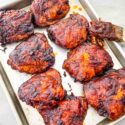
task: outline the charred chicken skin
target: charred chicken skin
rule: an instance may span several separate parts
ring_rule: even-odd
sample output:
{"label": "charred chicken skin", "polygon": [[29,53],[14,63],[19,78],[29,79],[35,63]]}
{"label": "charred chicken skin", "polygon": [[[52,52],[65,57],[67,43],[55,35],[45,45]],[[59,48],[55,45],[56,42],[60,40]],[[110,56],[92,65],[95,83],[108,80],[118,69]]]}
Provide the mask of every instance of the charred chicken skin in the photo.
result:
{"label": "charred chicken skin", "polygon": [[69,5],[69,1],[67,0],[34,0],[31,6],[31,12],[33,13],[36,26],[37,25],[43,27],[51,25],[55,23],[65,16],[68,12],[70,8]]}
{"label": "charred chicken skin", "polygon": [[18,91],[19,98],[23,101],[27,103],[27,104],[32,106],[40,110],[43,109],[48,109],[58,104],[64,97],[66,93],[62,86],[61,82],[61,78],[60,74],[57,70],[50,68],[49,70],[43,73],[36,75],[32,77],[27,81],[21,85]]}
{"label": "charred chicken skin", "polygon": [[19,72],[24,72],[32,74],[34,73],[38,73],[46,71],[49,67],[53,65],[55,61],[55,59],[52,47],[49,44],[45,35],[40,33],[37,33],[32,36],[26,41],[25,41],[20,44],[10,53],[8,61],[8,64],[11,65],[12,68],[21,71]]}
{"label": "charred chicken skin", "polygon": [[0,44],[4,45],[8,43],[11,43],[26,39],[27,38],[32,34],[33,34],[34,30],[34,27],[31,21],[31,19],[32,17],[30,12],[27,12],[23,10],[10,10],[6,11],[0,11]]}
{"label": "charred chicken skin", "polygon": [[89,31],[87,38],[87,42],[97,45],[101,47],[104,47],[105,43],[104,44],[104,39],[102,39],[98,37],[96,37],[91,34],[90,33]]}
{"label": "charred chicken skin", "polygon": [[103,39],[107,39],[112,41],[113,40],[118,40],[119,37],[120,39],[119,33],[117,34],[116,32],[118,31],[115,31],[116,26],[115,26],[111,23],[110,22],[96,21],[91,21],[90,34],[93,36]]}
{"label": "charred chicken skin", "polygon": [[113,64],[112,60],[110,56],[107,51],[106,52],[103,48],[93,44],[89,44],[85,43],[84,45],[81,45],[74,49],[69,52],[67,58],[64,62],[63,64],[63,68],[73,77],[78,81],[83,81],[83,82],[91,80],[91,79],[97,75],[98,75],[104,72],[104,71],[109,69],[112,68]]}
{"label": "charred chicken skin", "polygon": [[64,48],[69,49],[75,48],[77,46],[82,43],[86,41],[87,37],[88,30],[87,30],[89,25],[88,22],[85,17],[82,16],[78,14],[71,14],[69,18],[62,20],[59,22],[53,25],[48,28],[48,34],[51,40],[57,44],[58,45]]}
{"label": "charred chicken skin", "polygon": [[88,83],[84,85],[84,87],[85,95],[89,104],[96,109],[98,113],[102,116],[109,118],[110,120],[114,120],[118,118],[124,114],[125,114],[125,68],[114,71],[111,71],[105,75],[101,77],[98,77],[94,79]]}
{"label": "charred chicken skin", "polygon": [[58,106],[49,110],[48,109],[46,110],[39,110],[39,111],[43,118],[46,125],[83,125],[83,121],[86,115],[86,113],[88,108],[86,100],[84,97],[67,96],[64,100],[60,102]]}

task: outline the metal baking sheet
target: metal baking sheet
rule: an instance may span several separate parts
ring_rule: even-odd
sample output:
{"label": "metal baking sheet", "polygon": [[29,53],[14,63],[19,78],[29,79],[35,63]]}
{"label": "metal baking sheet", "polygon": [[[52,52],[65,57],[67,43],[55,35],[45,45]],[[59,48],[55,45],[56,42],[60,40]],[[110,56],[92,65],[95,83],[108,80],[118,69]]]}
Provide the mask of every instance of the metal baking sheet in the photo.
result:
{"label": "metal baking sheet", "polygon": [[[9,91],[7,92],[11,95],[10,97],[13,103],[12,103],[15,108],[17,117],[17,120],[20,120],[19,124],[24,125],[44,125],[44,124],[43,120],[39,113],[35,109],[30,106],[27,105],[19,100],[17,95],[18,89],[20,85],[31,77],[32,76],[24,73],[21,73],[12,69],[11,68],[7,63],[8,56],[10,53],[15,47],[15,46],[19,44],[20,43],[13,43],[15,44],[7,45],[7,49],[5,53],[1,51],[0,52],[0,59],[1,63],[0,67],[0,72],[2,73],[2,77],[5,83],[4,87],[6,87],[5,91]],[[70,83],[74,94],[77,96],[81,96],[83,95],[82,84],[78,83],[80,82],[74,83],[73,77],[72,79],[67,73],[67,77],[64,77],[63,75],[64,71],[62,68],[62,66],[63,62],[67,55],[68,50],[63,49],[59,47],[49,40],[49,37],[48,40],[53,49],[56,54],[56,61],[54,66],[53,67],[57,69],[61,74],[62,78],[62,82],[63,86],[66,90],[69,90],[70,89],[68,85],[68,83]],[[89,21],[92,19],[94,19],[97,15],[87,0],[79,0],[81,1],[75,0],[69,0],[71,8],[70,11],[66,17],[67,17],[72,13],[77,12],[82,15],[86,17]],[[99,116],[95,110],[91,107],[89,105],[89,108],[87,114],[87,115],[84,121],[84,125],[108,125],[113,124],[120,120],[120,119],[116,121],[113,122],[109,121],[103,117]],[[113,53],[106,41],[105,48],[109,53],[112,57],[114,64],[114,68],[117,69],[122,67],[122,66],[116,57]],[[47,34],[46,29],[39,28],[37,29],[36,27],[35,32],[38,32],[45,33],[47,37]],[[29,10],[29,6],[22,8],[27,11]],[[25,3],[19,3],[21,4],[15,7],[13,8],[17,8],[22,4],[25,5]],[[77,8],[73,6],[76,6],[81,9],[75,9]],[[122,119],[124,116],[121,118]]]}
{"label": "metal baking sheet", "polygon": [[13,6],[14,6],[22,0],[8,0],[10,1],[6,0],[1,0],[0,9],[4,9],[9,8]]}

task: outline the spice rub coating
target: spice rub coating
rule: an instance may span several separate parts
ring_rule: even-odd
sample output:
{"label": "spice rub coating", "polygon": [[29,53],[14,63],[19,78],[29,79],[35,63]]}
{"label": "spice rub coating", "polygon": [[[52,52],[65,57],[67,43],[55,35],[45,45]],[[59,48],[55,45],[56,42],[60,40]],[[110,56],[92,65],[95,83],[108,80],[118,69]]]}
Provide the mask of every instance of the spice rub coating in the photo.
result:
{"label": "spice rub coating", "polygon": [[32,16],[30,12],[27,12],[23,10],[9,10],[7,11],[0,11],[0,44],[5,45],[9,43],[17,42],[21,40],[24,40],[34,33],[34,27],[32,23]]}
{"label": "spice rub coating", "polygon": [[78,81],[82,81],[85,82],[90,80],[94,77],[101,74],[105,71],[113,67],[113,63],[112,59],[106,50],[103,49],[103,48],[93,44],[89,43],[84,43],[86,44],[81,45],[76,48],[72,50],[68,53],[67,58],[64,62],[63,64],[63,68],[73,77]]}
{"label": "spice rub coating", "polygon": [[93,36],[103,39],[107,39],[111,41],[116,40],[117,41],[121,41],[123,36],[123,29],[118,26],[115,25],[110,22],[98,21],[91,21],[90,34]]}
{"label": "spice rub coating", "polygon": [[34,19],[36,25],[42,27],[48,26],[53,24],[60,20],[61,18],[65,17],[65,16],[68,12],[70,8],[69,5],[69,1],[67,0],[34,0],[31,5],[31,12],[33,13]]}
{"label": "spice rub coating", "polygon": [[102,116],[106,117],[111,120],[115,120],[125,114],[125,68],[117,70],[108,72],[108,73],[101,77],[98,77],[94,79],[88,83],[84,85],[84,89],[85,95],[89,104],[96,109],[98,113]]}
{"label": "spice rub coating", "polygon": [[58,104],[64,97],[66,93],[62,86],[60,73],[56,70],[51,68],[49,70],[43,73],[36,75],[32,77],[24,83],[19,87],[18,94],[20,99],[25,102],[29,105],[33,106],[34,108],[41,109],[49,109]]}
{"label": "spice rub coating", "polygon": [[38,73],[46,71],[49,67],[53,65],[55,61],[55,59],[52,47],[49,44],[45,35],[41,33],[36,33],[27,40],[23,42],[16,46],[16,48],[10,53],[8,61],[8,64],[11,65],[12,68],[20,71],[21,72],[29,73],[31,74]]}
{"label": "spice rub coating", "polygon": [[59,22],[53,25],[48,28],[48,35],[50,39],[58,45],[63,48],[70,49],[77,47],[78,45],[85,42],[87,38],[88,33],[88,29],[89,25],[87,20],[84,16],[77,14],[71,14],[69,18],[62,20]]}
{"label": "spice rub coating", "polygon": [[88,107],[86,99],[83,97],[67,96],[66,96],[64,100],[60,102],[58,106],[52,109],[48,110],[39,110],[40,113],[43,118],[46,125],[83,125],[83,121],[86,115],[86,114]]}

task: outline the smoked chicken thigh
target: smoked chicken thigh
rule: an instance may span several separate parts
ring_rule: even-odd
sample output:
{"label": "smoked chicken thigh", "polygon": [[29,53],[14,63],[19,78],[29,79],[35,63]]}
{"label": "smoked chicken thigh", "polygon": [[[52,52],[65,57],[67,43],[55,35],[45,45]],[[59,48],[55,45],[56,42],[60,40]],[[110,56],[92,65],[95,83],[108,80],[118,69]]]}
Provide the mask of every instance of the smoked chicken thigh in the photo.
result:
{"label": "smoked chicken thigh", "polygon": [[57,70],[50,68],[49,70],[43,73],[36,75],[32,77],[20,86],[18,92],[19,98],[23,101],[32,106],[40,110],[41,109],[48,109],[58,104],[64,97],[66,93],[62,86],[61,82],[61,78],[60,74]]}
{"label": "smoked chicken thigh", "polygon": [[86,41],[88,32],[88,29],[89,25],[87,20],[84,16],[77,14],[72,14],[66,19],[62,20],[57,23],[53,25],[48,28],[48,35],[51,40],[61,47],[68,49],[71,49],[76,47],[80,44]]}
{"label": "smoked chicken thigh", "polygon": [[106,50],[103,49],[103,48],[93,44],[89,43],[84,43],[86,44],[81,45],[74,49],[69,52],[67,58],[64,62],[63,64],[63,68],[73,77],[78,81],[82,81],[85,82],[90,80],[94,77],[101,74],[102,73],[106,70],[107,70],[113,67],[113,64],[112,59]]}
{"label": "smoked chicken thigh", "polygon": [[19,72],[24,72],[32,74],[37,73],[43,72],[47,70],[48,68],[54,64],[55,60],[55,59],[52,47],[49,44],[47,40],[47,39],[44,34],[40,33],[36,33],[27,40],[23,42],[16,46],[16,48],[10,53],[8,61],[8,64],[11,65],[12,68],[21,71]]}
{"label": "smoked chicken thigh", "polygon": [[53,24],[60,20],[61,18],[65,17],[65,16],[68,12],[70,8],[69,5],[69,1],[67,0],[34,0],[32,4],[31,5],[31,12],[33,13],[34,19],[36,25],[42,27],[48,26]]}
{"label": "smoked chicken thigh", "polygon": [[49,110],[48,109],[46,110],[39,110],[40,113],[44,120],[45,124],[46,125],[83,125],[83,121],[86,115],[86,114],[88,107],[86,100],[84,97],[67,96],[66,96],[64,100],[60,102],[58,106]]}
{"label": "smoked chicken thigh", "polygon": [[27,12],[23,10],[9,10],[7,11],[0,11],[0,43],[1,45],[5,45],[9,43],[17,42],[21,40],[23,40],[27,38],[34,33],[34,27],[32,23],[32,16],[30,12]]}
{"label": "smoked chicken thigh", "polygon": [[84,89],[85,95],[89,104],[96,109],[98,113],[102,116],[109,118],[111,120],[115,120],[121,116],[125,114],[125,68],[117,70],[114,71],[111,71],[103,76],[99,77],[96,78],[84,85]]}
{"label": "smoked chicken thigh", "polygon": [[122,35],[122,30],[118,27],[109,22],[99,21],[91,21],[90,34],[95,37],[97,37],[103,39],[107,39],[112,41],[114,41],[112,40],[121,41],[121,39],[123,36],[122,37],[123,33]]}

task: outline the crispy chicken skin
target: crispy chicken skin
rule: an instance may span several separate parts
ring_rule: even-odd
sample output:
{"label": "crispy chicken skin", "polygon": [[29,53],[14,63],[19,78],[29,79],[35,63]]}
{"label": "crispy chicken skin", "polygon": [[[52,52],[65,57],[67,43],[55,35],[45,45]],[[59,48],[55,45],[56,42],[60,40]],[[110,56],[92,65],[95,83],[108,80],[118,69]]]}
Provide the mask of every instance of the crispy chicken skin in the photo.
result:
{"label": "crispy chicken skin", "polygon": [[88,83],[84,85],[84,87],[85,95],[89,104],[96,109],[98,113],[102,116],[104,116],[110,119],[110,120],[114,120],[118,118],[124,114],[125,114],[125,68],[114,71],[111,71],[105,75],[101,77],[98,77],[94,79]]}
{"label": "crispy chicken skin", "polygon": [[97,21],[91,21],[90,34],[93,36],[98,37],[102,39],[115,40],[116,40],[120,37],[118,36],[117,36],[116,32],[114,28],[115,28],[113,24],[109,22]]}
{"label": "crispy chicken skin", "polygon": [[77,46],[82,43],[86,41],[87,37],[88,30],[87,32],[87,30],[89,26],[88,22],[85,17],[81,16],[83,15],[75,14],[71,14],[69,18],[62,20],[59,22],[53,25],[48,28],[48,35],[50,39],[58,45],[64,48],[69,49],[75,48]]}
{"label": "crispy chicken skin", "polygon": [[58,104],[60,100],[62,100],[64,97],[66,93],[62,86],[61,82],[61,78],[60,74],[57,70],[50,68],[49,70],[43,73],[36,75],[32,77],[20,86],[18,92],[19,98],[23,101],[32,106],[40,110],[41,109],[47,109],[52,107]]}
{"label": "crispy chicken skin", "polygon": [[98,38],[93,36],[90,36],[91,38],[90,37],[91,41],[89,41],[93,44],[97,45],[101,47],[104,47],[105,44],[103,39]]}
{"label": "crispy chicken skin", "polygon": [[52,47],[49,44],[45,35],[41,33],[37,33],[32,36],[26,41],[23,42],[17,46],[16,47],[10,54],[9,56],[8,63],[12,68],[21,71],[19,72],[24,72],[32,74],[37,73],[43,72],[47,70],[48,68],[54,64],[55,60],[55,59]]}
{"label": "crispy chicken skin", "polygon": [[98,37],[96,37],[92,35],[89,33],[88,32],[87,41],[88,42],[89,42],[93,44],[97,45],[104,48],[105,42],[103,41],[105,40]]}
{"label": "crispy chicken skin", "polygon": [[32,12],[34,16],[35,24],[38,26],[43,27],[51,25],[55,23],[60,19],[64,17],[65,17],[65,16],[68,12],[70,8],[69,5],[69,1],[67,0],[34,0],[31,6],[31,12]]}
{"label": "crispy chicken skin", "polygon": [[45,123],[45,125],[83,125],[83,121],[86,115],[86,113],[88,108],[86,100],[84,97],[67,96],[64,100],[60,102],[58,106],[50,110],[39,110],[39,111],[43,118]]}
{"label": "crispy chicken skin", "polygon": [[23,10],[10,10],[6,11],[0,11],[0,44],[5,45],[5,44],[15,42],[26,39],[27,38],[32,34],[33,34],[34,30],[34,27],[31,21],[31,17],[32,17],[30,12],[27,12]]}
{"label": "crispy chicken skin", "polygon": [[81,45],[74,49],[69,52],[67,58],[64,62],[63,64],[63,68],[73,77],[78,81],[83,81],[83,82],[91,80],[93,77],[102,73],[106,70],[107,70],[113,67],[113,63],[111,58],[107,51],[103,49],[103,48],[93,44],[86,43],[82,45]]}

